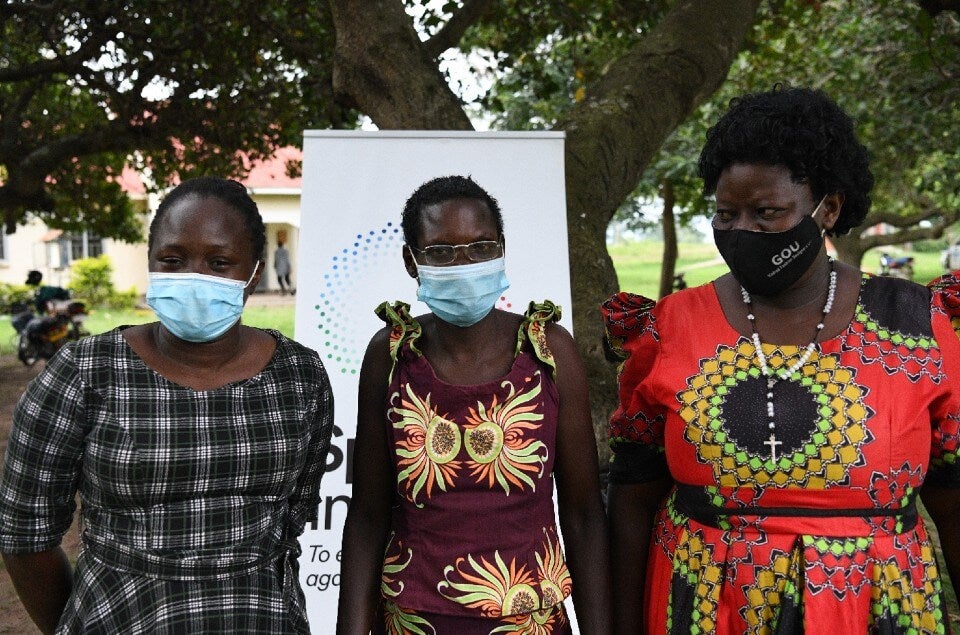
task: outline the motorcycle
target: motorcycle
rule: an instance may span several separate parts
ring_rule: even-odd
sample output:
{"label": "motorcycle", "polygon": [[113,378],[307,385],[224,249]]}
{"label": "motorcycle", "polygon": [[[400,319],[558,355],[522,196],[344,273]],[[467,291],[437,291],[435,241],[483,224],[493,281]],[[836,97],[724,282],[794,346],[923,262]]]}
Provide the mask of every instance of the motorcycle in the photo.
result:
{"label": "motorcycle", "polygon": [[18,357],[23,364],[31,366],[40,359],[50,359],[67,341],[74,341],[90,334],[82,326],[88,314],[85,303],[73,301],[52,301],[47,303],[47,313],[40,315],[35,314],[31,308],[22,304],[14,308],[11,323],[18,336]]}
{"label": "motorcycle", "polygon": [[879,275],[884,276],[895,277],[908,280],[912,280],[913,276],[913,267],[914,257],[893,257],[884,251],[880,256],[880,266]]}
{"label": "motorcycle", "polygon": [[675,274],[672,286],[674,291],[686,289],[688,285],[684,278],[685,274],[682,272],[680,272]]}

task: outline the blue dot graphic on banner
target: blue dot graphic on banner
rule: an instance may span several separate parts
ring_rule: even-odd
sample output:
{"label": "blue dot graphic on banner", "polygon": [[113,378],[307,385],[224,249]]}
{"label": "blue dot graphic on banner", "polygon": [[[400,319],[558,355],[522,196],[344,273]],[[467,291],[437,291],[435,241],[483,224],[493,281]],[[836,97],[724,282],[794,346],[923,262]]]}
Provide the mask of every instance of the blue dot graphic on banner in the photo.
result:
{"label": "blue dot graphic on banner", "polygon": [[[338,254],[331,257],[327,268],[323,273],[319,303],[314,306],[320,320],[317,326],[323,338],[323,346],[319,352],[327,369],[338,369],[341,374],[356,375],[359,371],[367,341],[358,342],[354,336],[344,335],[353,331],[346,326],[354,319],[357,311],[369,310],[373,307],[355,307],[350,293],[358,284],[361,278],[371,272],[382,271],[382,266],[397,266],[397,251],[403,240],[400,226],[389,220],[384,226],[357,233],[353,242],[340,249]],[[512,304],[505,296],[501,296],[496,305],[500,309],[511,310]]]}
{"label": "blue dot graphic on banner", "polygon": [[388,259],[396,263],[397,249],[402,242],[401,230],[394,222],[387,222],[385,226],[358,233],[352,243],[340,249],[339,253],[331,258],[328,267],[322,276],[322,289],[319,303],[315,305],[320,321],[318,328],[323,336],[323,348],[319,351],[327,368],[336,367],[343,374],[358,374],[366,342],[359,343],[352,337],[343,337],[351,330],[346,328],[355,309],[348,295],[359,279],[371,269],[380,268]]}

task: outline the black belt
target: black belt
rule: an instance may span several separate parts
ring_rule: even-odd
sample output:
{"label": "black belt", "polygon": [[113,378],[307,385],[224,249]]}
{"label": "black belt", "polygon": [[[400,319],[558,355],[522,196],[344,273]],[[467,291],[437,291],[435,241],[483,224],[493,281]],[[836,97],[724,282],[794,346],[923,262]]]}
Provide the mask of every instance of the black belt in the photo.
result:
{"label": "black belt", "polygon": [[675,509],[682,514],[702,524],[720,529],[720,519],[733,516],[802,517],[824,518],[835,517],[897,517],[902,524],[902,531],[909,531],[917,525],[918,513],[916,505],[916,494],[911,494],[908,503],[904,506],[896,509],[886,508],[864,508],[844,509],[752,506],[731,508],[718,507],[710,502],[710,497],[704,487],[681,484],[677,484],[674,505]]}

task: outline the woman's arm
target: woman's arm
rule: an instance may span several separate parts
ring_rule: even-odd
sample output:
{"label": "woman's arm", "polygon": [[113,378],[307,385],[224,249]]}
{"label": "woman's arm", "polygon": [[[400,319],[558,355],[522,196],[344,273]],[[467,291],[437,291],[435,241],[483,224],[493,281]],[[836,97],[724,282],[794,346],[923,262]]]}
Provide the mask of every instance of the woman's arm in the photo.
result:
{"label": "woman's arm", "polygon": [[653,524],[657,510],[671,484],[668,478],[649,483],[637,484],[611,483],[608,489],[608,512],[610,523],[610,537],[613,584],[621,600],[614,606],[614,633],[631,634],[643,631],[643,601],[648,553]]}
{"label": "woman's arm", "polygon": [[560,523],[567,561],[573,581],[573,598],[579,630],[586,635],[611,633],[611,584],[606,522],[599,483],[599,468],[585,372],[573,340],[567,331],[556,325],[550,325],[547,330],[548,344],[556,362],[559,397],[559,411],[555,468]]}
{"label": "woman's arm", "polygon": [[937,487],[925,484],[920,491],[922,501],[937,529],[942,553],[947,570],[955,590],[960,590],[960,521],[960,488]]}
{"label": "woman's arm", "polygon": [[37,553],[21,554],[3,554],[3,559],[20,599],[31,618],[43,634],[53,634],[71,593],[72,583],[71,565],[60,546],[49,550]]}
{"label": "woman's arm", "polygon": [[87,420],[82,383],[73,358],[74,345],[70,344],[48,361],[46,367],[28,386],[14,411],[13,426],[8,442],[0,491],[0,551],[16,590],[26,610],[43,633],[53,632],[69,599],[72,582],[71,565],[58,544],[74,520],[75,496],[79,482]]}
{"label": "woman's arm", "polygon": [[393,486],[393,474],[387,432],[386,409],[389,375],[392,363],[388,350],[389,329],[384,329],[372,339],[366,351],[359,379],[357,432],[354,450],[354,480],[351,500],[344,528],[340,591],[337,628],[338,635],[368,635],[375,621],[380,600],[380,585],[383,556],[390,524]]}
{"label": "woman's arm", "polygon": [[[303,532],[307,522],[316,522],[318,515],[321,481],[326,470],[326,460],[330,445],[333,430],[334,412],[334,397],[328,377],[321,363],[316,359],[317,373],[314,386],[316,391],[315,408],[310,427],[310,440],[307,450],[307,459],[289,499],[289,511],[287,539],[295,541]],[[314,362],[313,358],[300,361],[304,365]]]}

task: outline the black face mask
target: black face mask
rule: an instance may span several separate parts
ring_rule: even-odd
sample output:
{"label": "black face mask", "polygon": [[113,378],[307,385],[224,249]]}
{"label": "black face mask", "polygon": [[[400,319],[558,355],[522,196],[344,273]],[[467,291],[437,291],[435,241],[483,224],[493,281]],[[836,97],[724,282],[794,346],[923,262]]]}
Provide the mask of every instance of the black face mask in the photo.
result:
{"label": "black face mask", "polygon": [[804,217],[792,228],[782,232],[764,232],[735,229],[727,230],[714,228],[713,233],[716,246],[735,278],[748,293],[764,296],[776,295],[793,285],[813,263],[823,243],[820,230],[811,215]]}

